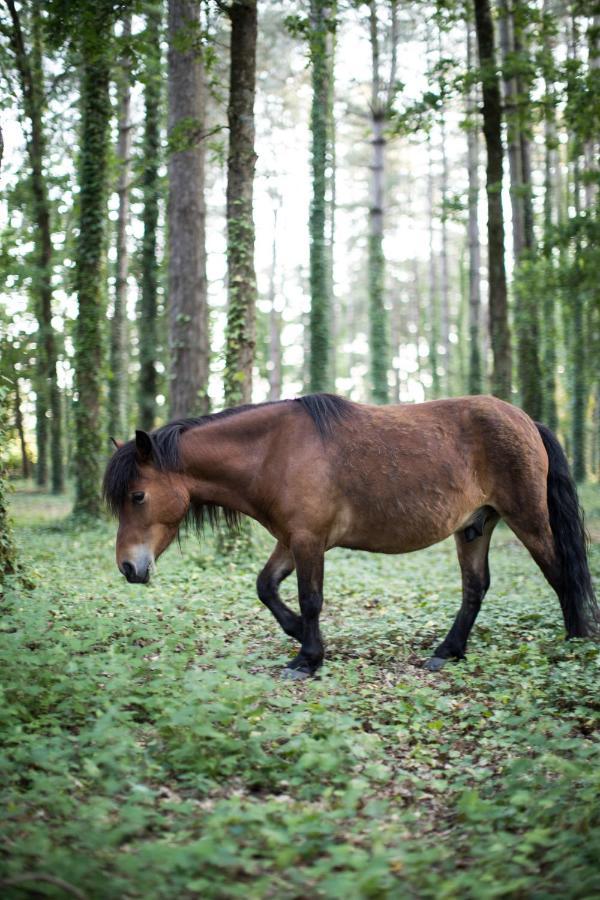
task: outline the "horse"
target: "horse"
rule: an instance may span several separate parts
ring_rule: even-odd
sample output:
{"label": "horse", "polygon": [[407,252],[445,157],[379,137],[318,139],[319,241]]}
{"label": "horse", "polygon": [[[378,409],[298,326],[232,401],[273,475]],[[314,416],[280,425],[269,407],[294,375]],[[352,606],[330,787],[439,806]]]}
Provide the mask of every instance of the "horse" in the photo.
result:
{"label": "horse", "polygon": [[[117,566],[130,583],[147,583],[156,561],[187,522],[200,528],[207,521],[213,525],[222,517],[234,527],[242,515],[255,519],[273,535],[277,544],[257,580],[257,595],[285,632],[301,645],[284,671],[292,679],[312,676],[324,662],[324,648],[318,622],[323,602],[324,555],[333,546],[395,555],[418,550],[454,536],[462,578],[462,602],[450,631],[424,665],[432,672],[465,655],[468,637],[490,584],[488,553],[493,530],[502,518],[525,546],[558,596],[568,638],[596,636],[600,619],[586,555],[586,533],[576,491],[563,450],[554,434],[515,406],[488,395],[388,406],[362,405],[331,394],[316,394],[293,399],[241,406],[204,416],[173,421],[151,432],[136,430],[135,439],[118,445],[106,469],[102,494],[119,521],[116,545]],[[300,615],[280,600],[278,585],[296,570]]]}

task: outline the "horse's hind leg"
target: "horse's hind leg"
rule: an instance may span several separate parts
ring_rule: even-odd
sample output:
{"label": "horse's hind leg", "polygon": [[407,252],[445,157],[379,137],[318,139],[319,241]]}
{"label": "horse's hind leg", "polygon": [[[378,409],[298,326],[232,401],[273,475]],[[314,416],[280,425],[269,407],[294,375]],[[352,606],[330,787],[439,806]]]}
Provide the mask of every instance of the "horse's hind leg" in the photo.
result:
{"label": "horse's hind leg", "polygon": [[455,538],[462,577],[462,604],[454,622],[446,638],[436,649],[433,657],[426,661],[425,668],[434,671],[440,670],[449,658],[464,658],[468,638],[490,583],[488,553],[492,533],[500,517],[495,512],[490,512],[483,527],[483,534],[473,537],[470,529],[455,534]]}
{"label": "horse's hind leg", "polygon": [[564,599],[564,587],[559,563],[557,558],[554,539],[550,525],[546,504],[543,502],[525,511],[514,512],[504,517],[507,524],[527,549],[558,596],[561,606],[568,636],[573,636],[570,632],[568,612]]}
{"label": "horse's hind leg", "polygon": [[260,599],[271,612],[285,633],[301,642],[303,635],[303,628],[301,616],[293,612],[279,597],[278,588],[279,584],[294,571],[295,565],[292,553],[279,542],[267,563],[257,578],[257,592]]}

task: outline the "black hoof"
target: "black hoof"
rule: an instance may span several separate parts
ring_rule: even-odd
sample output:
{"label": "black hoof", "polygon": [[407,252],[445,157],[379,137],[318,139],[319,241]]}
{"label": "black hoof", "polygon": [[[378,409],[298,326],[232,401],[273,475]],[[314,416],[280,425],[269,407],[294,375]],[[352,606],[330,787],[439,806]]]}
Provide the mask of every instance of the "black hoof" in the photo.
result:
{"label": "black hoof", "polygon": [[300,653],[288,663],[284,672],[289,672],[290,674],[285,676],[295,679],[301,679],[313,676],[320,667],[321,662],[314,664],[309,661],[309,660]]}
{"label": "black hoof", "polygon": [[423,664],[423,668],[429,671],[436,672],[441,670],[446,664],[449,660],[445,658],[435,656],[426,660]]}
{"label": "black hoof", "polygon": [[282,670],[281,675],[283,679],[290,680],[303,680],[307,679],[311,677],[311,673],[307,671],[300,669],[292,669],[287,667]]}

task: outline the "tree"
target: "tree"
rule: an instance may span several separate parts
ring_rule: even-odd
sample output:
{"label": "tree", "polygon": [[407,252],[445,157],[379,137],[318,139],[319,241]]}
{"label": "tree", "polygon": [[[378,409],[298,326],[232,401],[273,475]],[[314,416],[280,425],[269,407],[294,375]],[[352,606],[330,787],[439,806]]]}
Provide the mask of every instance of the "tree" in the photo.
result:
{"label": "tree", "polygon": [[206,90],[199,16],[200,0],[169,0],[168,15],[168,134],[169,146],[168,247],[169,257],[168,280],[170,370],[170,415],[176,418],[208,412],[209,343],[205,239],[204,156]]}
{"label": "tree", "polygon": [[144,87],[144,99],[145,107],[142,172],[143,210],[142,280],[138,319],[140,368],[138,387],[138,416],[140,428],[151,431],[155,420],[157,385],[156,359],[158,339],[157,328],[157,299],[158,277],[157,237],[160,191],[159,177],[160,149],[161,69],[160,39],[162,18],[160,6],[152,5],[147,12]]}
{"label": "tree", "polygon": [[441,386],[439,362],[440,324],[440,310],[437,263],[435,255],[434,238],[434,181],[431,140],[428,134],[427,139],[427,207],[429,246],[429,265],[428,286],[429,308],[429,361],[431,369],[433,399],[438,399],[441,395]]}
{"label": "tree", "polygon": [[[7,489],[7,481],[4,470],[4,460],[1,452],[5,445],[7,402],[9,391],[9,386],[4,380],[0,380],[0,592],[6,575],[14,573],[15,569],[16,552],[8,512]],[[0,168],[1,168],[4,146],[2,132],[0,128]]]}
{"label": "tree", "polygon": [[310,242],[310,290],[311,298],[310,321],[310,347],[309,374],[310,390],[314,392],[327,390],[330,384],[330,335],[331,325],[330,316],[331,298],[329,294],[328,261],[328,252],[326,236],[326,172],[329,140],[328,129],[329,86],[328,45],[327,37],[329,28],[333,25],[332,19],[333,7],[331,0],[310,0],[309,44],[312,84],[311,135],[312,193],[309,222]]}
{"label": "tree", "polygon": [[503,61],[503,77],[505,88],[505,115],[507,127],[514,256],[516,269],[514,283],[518,381],[523,409],[536,420],[542,416],[542,381],[539,354],[539,328],[536,296],[531,284],[534,255],[534,241],[530,146],[528,132],[530,113],[529,87],[524,73],[530,57],[525,42],[524,7],[516,0],[511,8],[506,0],[501,0],[500,37]]}
{"label": "tree", "polygon": [[544,0],[544,16],[542,22],[542,72],[544,80],[543,120],[544,124],[544,178],[542,287],[543,295],[541,323],[543,398],[542,421],[555,432],[558,426],[558,416],[556,396],[557,335],[556,330],[556,301],[557,281],[552,257],[554,242],[555,214],[554,177],[559,159],[557,149],[558,145],[556,123],[556,98],[554,86],[557,76],[553,52],[555,27],[548,14],[549,0]]}
{"label": "tree", "polygon": [[377,0],[370,0],[369,16],[372,72],[370,114],[372,152],[371,166],[372,174],[369,219],[369,244],[368,279],[369,303],[371,392],[373,400],[378,403],[385,403],[389,400],[388,391],[389,346],[387,317],[384,304],[385,262],[383,247],[384,221],[385,146],[386,142],[384,132],[385,124],[391,112],[397,88],[396,79],[398,32],[397,0],[389,0],[390,29],[390,51],[388,79],[381,78],[381,41]]}
{"label": "tree", "polygon": [[[441,243],[440,254],[441,322],[441,340],[444,353],[444,394],[449,395],[451,391],[451,364],[450,355],[451,351],[450,332],[450,296],[448,238],[448,192],[449,172],[447,146],[447,133],[446,116],[444,106],[446,88],[444,77],[439,78],[439,88],[441,100],[440,121],[441,177],[440,181],[441,205]],[[441,21],[438,25],[438,55],[440,68],[444,63]]]}
{"label": "tree", "polygon": [[36,266],[34,281],[35,306],[39,332],[39,344],[37,354],[37,397],[36,412],[38,455],[37,483],[46,484],[46,413],[50,411],[50,437],[51,481],[53,493],[60,493],[64,488],[64,475],[62,453],[62,428],[61,401],[56,372],[56,343],[52,320],[52,262],[53,252],[51,222],[51,211],[44,169],[46,142],[43,121],[45,94],[42,64],[41,31],[41,10],[37,0],[31,3],[28,11],[31,24],[31,40],[28,48],[19,12],[13,0],[4,0],[10,16],[10,41],[22,96],[23,111],[28,124],[26,142],[28,159],[31,172],[31,187],[35,228]]}
{"label": "tree", "polygon": [[273,192],[273,233],[271,255],[271,263],[269,277],[269,299],[270,303],[269,320],[269,359],[271,366],[269,373],[269,400],[275,401],[281,399],[282,377],[281,317],[281,313],[276,307],[277,250],[277,228],[278,214],[281,203],[281,197],[277,192]]}
{"label": "tree", "polygon": [[[481,282],[480,278],[481,256],[478,207],[479,197],[479,140],[478,119],[476,115],[477,103],[477,94],[475,86],[470,83],[467,98],[467,163],[469,188],[468,199],[468,241],[469,263],[468,275],[469,295],[469,348],[468,389],[470,394],[480,394],[483,389],[483,377],[481,351]],[[467,69],[470,74],[473,69],[473,47],[472,24],[467,22]]]}
{"label": "tree", "polygon": [[118,168],[118,179],[117,190],[119,201],[116,240],[116,262],[114,307],[110,330],[110,374],[108,407],[109,423],[109,436],[123,440],[127,435],[128,426],[127,415],[127,383],[128,379],[127,364],[128,345],[127,304],[127,284],[129,265],[127,233],[129,217],[129,201],[132,163],[131,80],[131,60],[127,44],[131,35],[131,16],[127,14],[123,22],[122,38],[125,44],[117,77],[118,137],[116,153]]}
{"label": "tree", "polygon": [[233,0],[228,9],[231,25],[230,77],[228,110],[229,144],[227,179],[227,249],[228,271],[228,311],[226,345],[226,366],[224,378],[225,400],[227,406],[252,402],[252,371],[255,347],[256,282],[254,264],[253,186],[256,156],[255,151],[254,105],[256,72],[257,0]]}
{"label": "tree", "polygon": [[98,434],[101,417],[101,397],[103,377],[102,326],[104,317],[103,274],[106,217],[108,145],[111,108],[109,89],[110,83],[110,54],[112,30],[112,8],[89,1],[79,7],[80,22],[79,45],[81,65],[80,105],[81,137],[78,179],[79,183],[79,232],[77,244],[75,282],[78,301],[78,314],[75,326],[75,421],[76,441],[74,462],[76,485],[75,516],[98,517],[101,509],[99,486],[104,445]]}
{"label": "tree", "polygon": [[501,196],[503,171],[502,120],[502,105],[496,61],[494,31],[489,0],[474,0],[476,31],[479,55],[482,96],[483,129],[487,153],[486,174],[486,186],[488,218],[489,321],[493,360],[492,379],[492,392],[502,399],[511,400],[511,341],[508,317],[508,309],[504,255],[504,223]]}

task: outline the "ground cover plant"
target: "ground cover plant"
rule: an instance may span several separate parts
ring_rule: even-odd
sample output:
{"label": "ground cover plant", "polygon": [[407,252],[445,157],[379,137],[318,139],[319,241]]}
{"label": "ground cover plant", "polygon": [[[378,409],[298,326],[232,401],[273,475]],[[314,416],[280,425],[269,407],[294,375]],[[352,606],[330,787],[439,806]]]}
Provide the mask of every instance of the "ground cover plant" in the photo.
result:
{"label": "ground cover plant", "polygon": [[[399,898],[591,897],[600,894],[600,699],[600,647],[588,641],[564,642],[559,603],[525,550],[502,525],[493,537],[491,556],[492,585],[471,638],[468,659],[433,676],[418,667],[449,626],[459,602],[459,573],[452,541],[403,558],[334,551],[327,556],[324,625],[328,659],[320,677],[306,682],[283,681],[278,675],[294,648],[255,597],[254,580],[271,544],[257,531],[254,550],[232,557],[218,556],[213,539],[184,541],[161,558],[157,575],[149,586],[128,585],[114,567],[114,523],[83,531],[68,525],[69,501],[22,490],[12,499],[20,557],[34,588],[9,579],[0,619],[1,839],[2,894],[6,897],[181,898]],[[600,489],[595,485],[582,492],[592,535],[592,572],[600,575]],[[294,594],[291,578],[281,592],[289,600]]]}

